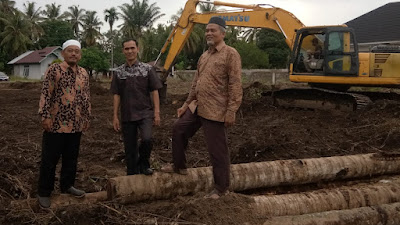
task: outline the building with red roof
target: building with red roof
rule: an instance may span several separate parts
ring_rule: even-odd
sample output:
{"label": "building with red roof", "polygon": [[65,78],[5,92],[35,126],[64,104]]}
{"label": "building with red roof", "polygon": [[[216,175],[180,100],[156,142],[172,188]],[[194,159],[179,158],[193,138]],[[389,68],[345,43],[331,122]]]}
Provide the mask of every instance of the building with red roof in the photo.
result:
{"label": "building with red roof", "polygon": [[31,79],[42,79],[46,70],[53,61],[57,59],[63,60],[61,53],[61,47],[57,46],[47,47],[43,49],[34,51],[28,51],[8,62],[9,65],[13,65],[13,75],[14,75]]}

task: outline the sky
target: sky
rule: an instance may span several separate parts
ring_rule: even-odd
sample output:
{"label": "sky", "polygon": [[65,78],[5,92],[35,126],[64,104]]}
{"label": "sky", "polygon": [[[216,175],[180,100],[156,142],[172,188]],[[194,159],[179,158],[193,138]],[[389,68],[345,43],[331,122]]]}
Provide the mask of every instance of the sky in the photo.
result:
{"label": "sky", "polygon": [[[267,4],[287,10],[293,14],[307,26],[324,25],[336,25],[345,23],[388,3],[392,2],[396,2],[396,0],[267,0],[222,0],[220,1],[243,4]],[[125,3],[131,3],[131,0],[51,0],[28,0],[31,2],[36,2],[38,6],[42,7],[43,10],[46,4],[54,3],[61,5],[62,12],[67,11],[69,6],[76,5],[83,9],[97,11],[99,18],[103,23],[101,30],[101,32],[106,32],[109,28],[108,24],[104,20],[104,9],[108,9],[112,7],[118,7]],[[184,7],[186,0],[149,0],[149,3],[155,3],[165,15],[156,22],[156,24],[161,23],[166,24],[170,19],[172,15],[177,13],[179,9]],[[23,0],[16,0],[16,7],[22,11],[24,8],[23,4],[28,1]],[[118,21],[117,26],[122,21]]]}

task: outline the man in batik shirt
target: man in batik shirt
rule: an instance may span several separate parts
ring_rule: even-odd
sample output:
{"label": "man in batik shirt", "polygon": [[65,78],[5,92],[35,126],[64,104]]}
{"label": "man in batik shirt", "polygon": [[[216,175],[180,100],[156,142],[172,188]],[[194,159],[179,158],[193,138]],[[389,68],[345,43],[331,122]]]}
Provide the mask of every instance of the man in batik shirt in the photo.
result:
{"label": "man in batik shirt", "polygon": [[193,136],[201,126],[203,128],[211,163],[213,168],[214,184],[214,190],[205,197],[216,199],[227,193],[230,183],[230,161],[229,150],[227,144],[227,133],[226,128],[235,124],[235,115],[242,101],[241,70],[241,58],[237,51],[233,48],[225,44],[224,40],[225,34],[225,22],[222,18],[216,17],[212,17],[206,27],[205,36],[209,47],[207,51],[202,54],[198,61],[197,70],[193,80],[190,92],[183,106],[177,110],[177,116],[180,118],[174,123],[172,139],[173,165],[167,165],[162,168],[162,171],[169,172],[175,172],[184,175],[187,173],[186,166],[186,152],[189,138]]}
{"label": "man in batik shirt", "polygon": [[62,193],[67,193],[77,197],[83,197],[85,192],[74,187],[81,136],[82,132],[87,130],[89,126],[89,120],[91,108],[90,102],[89,81],[89,77],[85,69],[77,65],[81,57],[81,46],[79,42],[75,40],[67,40],[62,47],[62,55],[64,59],[63,63],[51,65],[46,72],[40,99],[39,108],[43,130],[44,128],[42,143],[42,153],[38,188],[39,203],[42,208],[49,208],[51,203],[50,196],[54,188],[55,172],[57,164],[61,156],[62,162],[60,181],[60,188]]}
{"label": "man in batik shirt", "polygon": [[[123,53],[126,58],[126,63],[116,69],[112,80],[111,91],[113,94],[113,128],[118,132],[121,130],[118,112],[121,111],[122,131],[125,150],[125,157],[127,169],[127,175],[141,174],[150,175],[154,172],[152,171],[149,160],[152,148],[152,125],[160,126],[160,113],[158,89],[162,88],[162,84],[153,67],[148,64],[139,61],[138,58],[139,47],[137,41],[133,39],[128,39],[123,42]],[[141,139],[139,149],[137,145],[138,132],[139,130]],[[153,98],[154,108],[151,100],[151,96]]]}

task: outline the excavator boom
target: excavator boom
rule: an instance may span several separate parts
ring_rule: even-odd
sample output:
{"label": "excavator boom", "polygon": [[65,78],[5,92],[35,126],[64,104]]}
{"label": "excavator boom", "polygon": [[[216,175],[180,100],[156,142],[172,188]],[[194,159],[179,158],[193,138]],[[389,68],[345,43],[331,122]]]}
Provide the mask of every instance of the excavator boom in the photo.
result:
{"label": "excavator boom", "polygon": [[[188,0],[180,18],[171,32],[160,53],[160,55],[166,52],[169,45],[170,47],[166,59],[163,65],[164,72],[167,73],[171,68],[176,58],[182,49],[186,41],[190,35],[195,24],[207,24],[210,18],[216,16],[223,18],[228,26],[235,26],[253,28],[267,28],[275,30],[282,33],[285,37],[286,42],[289,47],[292,47],[293,43],[293,38],[295,37],[297,29],[304,27],[300,20],[296,18],[293,14],[280,8],[273,7],[269,8],[265,8],[258,5],[246,5],[229,3],[217,1],[212,2],[195,0]],[[231,11],[219,11],[203,13],[196,12],[196,7],[199,2],[212,3],[219,6],[233,7],[237,9]],[[164,75],[162,79],[166,79]],[[158,56],[157,61],[160,60]]]}

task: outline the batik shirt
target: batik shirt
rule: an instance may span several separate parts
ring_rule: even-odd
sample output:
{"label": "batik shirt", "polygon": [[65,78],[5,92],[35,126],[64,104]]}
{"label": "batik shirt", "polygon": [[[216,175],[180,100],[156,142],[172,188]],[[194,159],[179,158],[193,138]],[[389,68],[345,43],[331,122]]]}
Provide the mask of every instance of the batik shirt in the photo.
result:
{"label": "batik shirt", "polygon": [[52,120],[52,127],[50,132],[57,133],[70,133],[81,132],[89,123],[89,119],[91,112],[89,81],[89,77],[85,69],[78,66],[75,73],[67,63],[64,62],[59,64],[54,64],[49,67],[45,74],[39,105],[39,114],[41,115],[42,121],[49,118]]}
{"label": "batik shirt", "polygon": [[220,122],[224,122],[226,117],[235,118],[235,114],[241,103],[242,99],[241,70],[241,61],[240,56],[236,50],[222,42],[214,48],[203,53],[199,59],[196,72],[189,95],[185,103],[192,109],[191,105],[195,102],[197,109],[197,114],[206,119]]}
{"label": "batik shirt", "polygon": [[148,64],[137,61],[131,66],[124,64],[122,65],[115,70],[111,85],[111,92],[115,95],[120,95],[121,122],[136,121],[146,118],[154,118],[154,113],[150,93],[161,88],[162,84],[154,68]]}

